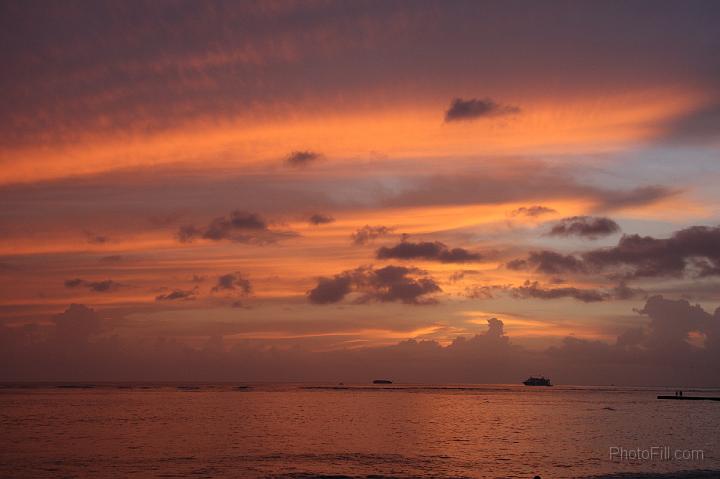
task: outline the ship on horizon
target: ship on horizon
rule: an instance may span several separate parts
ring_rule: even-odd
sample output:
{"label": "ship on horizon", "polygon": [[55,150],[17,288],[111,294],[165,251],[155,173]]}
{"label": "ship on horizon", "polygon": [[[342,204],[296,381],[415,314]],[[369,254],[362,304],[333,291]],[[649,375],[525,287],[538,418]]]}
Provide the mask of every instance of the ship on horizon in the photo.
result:
{"label": "ship on horizon", "polygon": [[530,377],[522,383],[527,386],[552,386],[552,385],[549,378],[546,378],[542,376],[540,377],[534,377]]}

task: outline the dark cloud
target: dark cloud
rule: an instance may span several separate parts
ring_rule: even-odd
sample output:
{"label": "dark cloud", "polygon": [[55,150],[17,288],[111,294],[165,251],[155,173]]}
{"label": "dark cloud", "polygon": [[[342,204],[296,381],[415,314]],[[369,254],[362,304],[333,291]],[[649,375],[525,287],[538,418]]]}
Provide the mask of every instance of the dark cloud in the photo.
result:
{"label": "dark cloud", "polygon": [[304,167],[309,165],[321,159],[322,155],[319,153],[312,151],[307,150],[303,151],[293,151],[286,157],[285,162],[288,165],[292,167]]}
{"label": "dark cloud", "polygon": [[440,242],[419,242],[415,243],[408,241],[404,241],[392,247],[382,247],[377,250],[376,255],[376,259],[398,259],[403,260],[422,259],[430,261],[437,261],[445,263],[461,263],[481,261],[484,258],[478,253],[469,251],[463,248],[449,248],[444,244]]}
{"label": "dark cloud", "polygon": [[397,266],[392,265],[377,269],[370,267],[363,267],[343,272],[330,278],[324,277],[319,278],[316,287],[306,293],[310,302],[316,304],[326,304],[339,302],[352,292],[360,293],[357,303],[378,302],[401,302],[407,304],[430,304],[435,301],[428,296],[441,290],[438,284],[421,269]]}
{"label": "dark cloud", "polygon": [[391,227],[381,226],[375,226],[365,225],[352,234],[351,237],[354,244],[359,245],[365,245],[372,242],[374,240],[391,234],[395,229]]}
{"label": "dark cloud", "polygon": [[353,280],[351,274],[346,272],[334,276],[330,278],[326,277],[322,277],[318,278],[316,286],[311,290],[307,294],[309,301],[314,304],[325,304],[336,303],[344,299],[344,297],[352,292]]}
{"label": "dark cloud", "polygon": [[620,227],[616,222],[609,218],[601,217],[575,216],[562,219],[556,224],[552,228],[549,233],[550,236],[561,236],[565,237],[572,236],[578,236],[590,239],[594,239],[616,233],[620,231]]}
{"label": "dark cloud", "polygon": [[426,295],[442,291],[437,283],[430,277],[425,277],[426,273],[420,269],[395,266],[388,266],[371,272],[362,278],[360,286],[366,285],[370,287],[370,291],[366,291],[363,300],[387,302],[398,301],[409,304],[426,304],[432,302]]}
{"label": "dark cloud", "polygon": [[461,271],[456,271],[452,273],[449,277],[449,281],[454,283],[462,280],[467,276],[472,275],[476,275],[480,274],[480,271],[476,270],[459,270]]}
{"label": "dark cloud", "polygon": [[194,288],[190,290],[185,290],[175,289],[167,293],[156,296],[155,301],[165,301],[188,300],[196,300],[198,291],[197,288]]}
{"label": "dark cloud", "polygon": [[630,287],[622,282],[610,289],[597,289],[579,288],[571,286],[555,287],[543,287],[539,282],[526,280],[521,286],[505,285],[474,285],[466,287],[463,296],[473,299],[494,299],[499,294],[508,294],[512,297],[520,299],[537,299],[548,300],[566,298],[571,298],[587,303],[605,301],[613,299],[618,300],[625,300],[645,296],[644,291]]}
{"label": "dark cloud", "polygon": [[218,276],[216,285],[212,289],[213,292],[231,291],[236,291],[244,295],[250,294],[252,291],[252,286],[250,281],[242,276],[240,272],[236,272]]}
{"label": "dark cloud", "polygon": [[104,281],[90,282],[86,284],[91,290],[98,292],[103,292],[110,291],[116,289],[122,285],[112,280],[102,280]]}
{"label": "dark cloud", "polygon": [[108,292],[113,291],[121,287],[122,284],[112,280],[90,281],[78,278],[67,280],[64,283],[66,288],[71,288],[84,287],[94,292]]}
{"label": "dark cloud", "polygon": [[[635,376],[635,381],[642,381],[640,375],[653,376],[653,368],[662,371],[654,380],[658,384],[687,384],[691,382],[703,382],[702,377],[706,375],[716,377],[720,372],[716,362],[720,359],[720,310],[716,310],[713,316],[697,305],[691,305],[688,301],[667,299],[660,296],[654,296],[647,299],[645,306],[637,312],[649,317],[650,321],[647,327],[635,327],[621,333],[614,344],[567,337],[561,346],[546,351],[548,358],[567,364],[577,373],[583,370],[592,370],[594,376],[622,377],[621,369],[630,365],[639,371],[645,370]],[[704,344],[699,346],[691,343],[689,334],[693,332],[704,338]]]}
{"label": "dark cloud", "polygon": [[445,114],[445,122],[449,122],[471,120],[520,113],[520,108],[508,105],[502,105],[489,98],[483,99],[470,99],[454,98]]}
{"label": "dark cloud", "polygon": [[526,281],[522,286],[511,288],[510,291],[512,296],[518,298],[531,298],[548,300],[552,299],[567,298],[572,298],[587,303],[604,301],[610,299],[611,296],[605,292],[593,289],[581,289],[573,287],[547,288],[541,287],[538,282],[534,282]]}
{"label": "dark cloud", "polygon": [[503,321],[496,318],[490,318],[487,320],[488,326],[488,330],[486,333],[487,336],[495,338],[501,338],[505,337],[504,330],[504,325]]}
{"label": "dark cloud", "polygon": [[336,219],[331,216],[317,213],[312,215],[308,218],[308,222],[312,225],[318,225],[333,223]]}
{"label": "dark cloud", "polygon": [[662,239],[637,235],[624,235],[615,247],[599,249],[587,252],[582,255],[585,264],[596,270],[604,270],[613,269],[616,274],[626,277],[646,277],[679,276],[686,274],[693,274],[699,276],[711,276],[720,275],[720,227],[694,226],[675,232],[670,238]]}
{"label": "dark cloud", "polygon": [[647,315],[651,321],[649,326],[650,331],[646,338],[649,346],[660,349],[674,350],[679,349],[689,349],[688,339],[691,332],[702,333],[705,337],[705,348],[720,352],[720,307],[716,310],[714,315],[709,314],[700,305],[691,305],[688,301],[683,299],[675,300],[667,299],[662,296],[651,296],[646,302],[645,306],[637,312]]}
{"label": "dark cloud", "polygon": [[492,299],[496,297],[496,293],[509,290],[512,287],[509,285],[473,285],[465,288],[464,295],[465,296],[472,299]]}
{"label": "dark cloud", "polygon": [[66,280],[64,283],[65,287],[68,288],[73,288],[85,285],[85,281],[79,278],[74,278],[76,279]]}
{"label": "dark cloud", "polygon": [[701,277],[720,276],[720,227],[693,226],[673,233],[670,238],[658,238],[636,235],[623,235],[616,246],[591,250],[578,255],[566,255],[547,250],[531,252],[527,258],[511,260],[505,265],[511,270],[530,270],[547,275],[597,273],[608,272],[611,277],[624,278],[681,277],[686,276]]}
{"label": "dark cloud", "polygon": [[215,241],[228,240],[241,243],[266,244],[297,236],[295,232],[272,230],[264,219],[257,214],[243,211],[235,210],[230,215],[216,218],[205,227],[199,228],[192,225],[181,226],[177,234],[178,241],[187,243],[199,238]]}
{"label": "dark cloud", "polygon": [[585,266],[583,261],[572,255],[566,255],[551,251],[545,250],[540,251],[534,251],[530,253],[526,259],[516,259],[509,262],[505,265],[510,269],[515,270],[531,270],[548,275],[555,275],[567,273],[581,273],[585,271]]}
{"label": "dark cloud", "polygon": [[229,218],[222,217],[214,219],[207,228],[204,234],[205,238],[216,240],[225,238],[229,230],[244,230],[259,231],[266,230],[269,226],[258,214],[239,211],[236,210],[231,213]]}
{"label": "dark cloud", "polygon": [[539,205],[536,205],[528,207],[521,207],[516,209],[511,212],[511,216],[519,216],[519,215],[531,217],[535,217],[547,214],[556,213],[557,211],[551,208]]}

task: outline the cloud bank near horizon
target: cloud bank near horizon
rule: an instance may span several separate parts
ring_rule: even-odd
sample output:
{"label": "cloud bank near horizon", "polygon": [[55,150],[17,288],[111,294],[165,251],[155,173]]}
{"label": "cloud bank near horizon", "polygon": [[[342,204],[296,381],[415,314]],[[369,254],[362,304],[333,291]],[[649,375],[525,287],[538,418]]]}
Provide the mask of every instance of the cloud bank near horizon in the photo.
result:
{"label": "cloud bank near horizon", "polygon": [[[393,377],[397,382],[478,383],[517,383],[531,371],[545,370],[560,384],[589,384],[715,386],[714,379],[720,371],[720,307],[712,314],[686,301],[653,296],[637,312],[649,319],[646,326],[634,327],[619,334],[614,343],[566,337],[560,345],[537,351],[518,346],[505,334],[503,321],[488,317],[486,332],[456,338],[444,346],[433,340],[407,340],[390,346],[313,352],[299,348],[269,348],[249,343],[225,344],[221,335],[207,336],[204,344],[194,348],[165,338],[138,342],[118,337],[115,331],[121,324],[105,319],[93,309],[76,303],[51,319],[51,325],[2,332],[0,378],[7,381],[24,379],[77,381],[118,380],[276,380],[281,381],[304,380],[366,382],[376,377]],[[694,340],[698,334],[704,338],[701,345]]]}

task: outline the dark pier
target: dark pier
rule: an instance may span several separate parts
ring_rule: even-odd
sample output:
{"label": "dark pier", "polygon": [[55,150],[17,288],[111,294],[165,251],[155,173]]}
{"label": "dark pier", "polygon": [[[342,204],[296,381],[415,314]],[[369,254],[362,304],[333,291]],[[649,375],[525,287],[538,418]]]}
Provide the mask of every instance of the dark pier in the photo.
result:
{"label": "dark pier", "polygon": [[720,401],[720,397],[695,396],[689,396],[667,395],[657,395],[657,399],[680,400],[703,400],[716,401]]}

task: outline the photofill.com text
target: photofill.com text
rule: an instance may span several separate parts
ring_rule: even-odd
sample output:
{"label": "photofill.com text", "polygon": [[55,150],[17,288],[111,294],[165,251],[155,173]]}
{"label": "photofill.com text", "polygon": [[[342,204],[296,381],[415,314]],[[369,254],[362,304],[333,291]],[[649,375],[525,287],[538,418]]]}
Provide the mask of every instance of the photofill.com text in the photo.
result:
{"label": "photofill.com text", "polygon": [[653,446],[645,448],[626,448],[617,446],[613,446],[609,448],[610,461],[636,461],[640,460],[655,461],[673,461],[677,460],[696,461],[703,461],[705,455],[703,450],[695,449],[674,449],[668,446]]}

